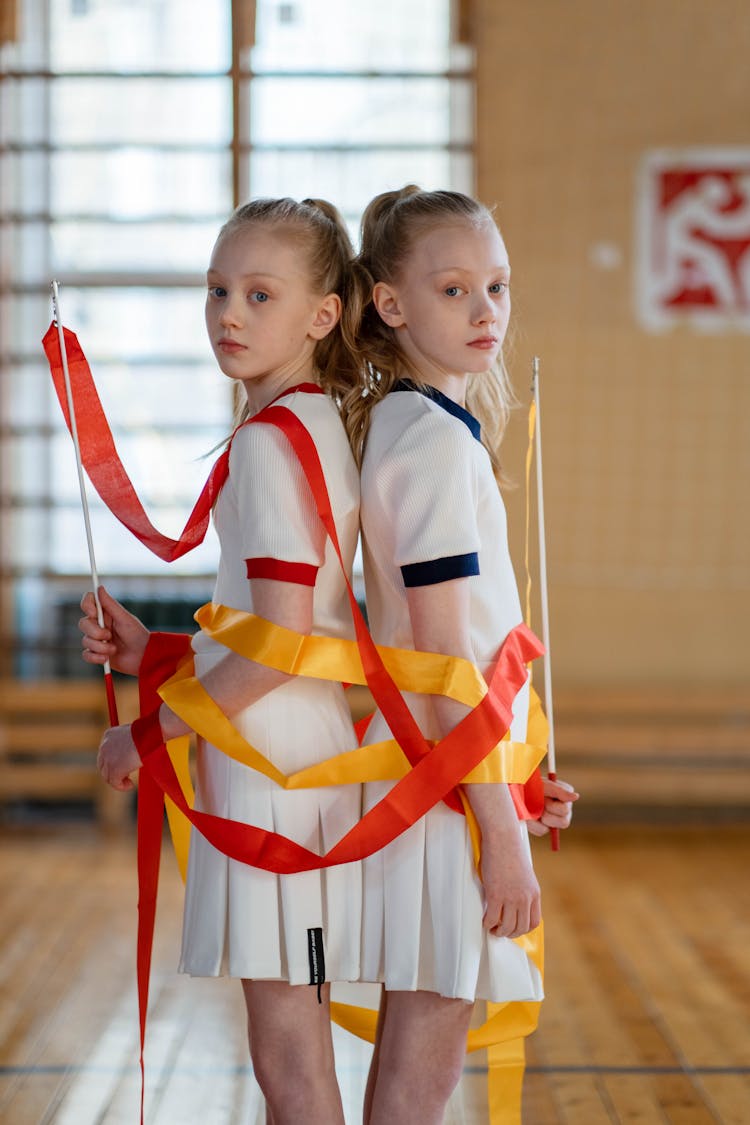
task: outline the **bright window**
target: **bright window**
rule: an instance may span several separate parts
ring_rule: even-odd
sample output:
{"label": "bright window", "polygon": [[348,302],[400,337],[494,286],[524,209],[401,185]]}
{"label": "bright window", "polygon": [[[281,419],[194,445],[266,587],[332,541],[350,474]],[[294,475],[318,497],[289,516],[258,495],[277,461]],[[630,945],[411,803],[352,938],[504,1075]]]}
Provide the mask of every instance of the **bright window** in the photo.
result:
{"label": "bright window", "polygon": [[[338,204],[355,230],[362,208],[373,193],[413,181],[428,187],[472,188],[472,77],[467,50],[451,44],[449,0],[381,1],[377,6],[363,0],[258,0],[254,48],[232,51],[230,0],[28,0],[21,7],[19,42],[0,48],[0,422],[0,607],[7,674],[55,675],[79,668],[75,647],[76,604],[87,583],[88,563],[71,441],[63,426],[39,342],[50,320],[49,280],[60,280],[63,317],[85,347],[126,468],[156,525],[173,536],[180,530],[211,464],[204,456],[229,430],[230,390],[212,360],[203,325],[203,273],[217,229],[238,200],[254,195],[325,196]],[[117,524],[89,490],[99,573],[128,602],[197,605],[211,595],[217,548],[214,539],[170,567],[158,561]]]}

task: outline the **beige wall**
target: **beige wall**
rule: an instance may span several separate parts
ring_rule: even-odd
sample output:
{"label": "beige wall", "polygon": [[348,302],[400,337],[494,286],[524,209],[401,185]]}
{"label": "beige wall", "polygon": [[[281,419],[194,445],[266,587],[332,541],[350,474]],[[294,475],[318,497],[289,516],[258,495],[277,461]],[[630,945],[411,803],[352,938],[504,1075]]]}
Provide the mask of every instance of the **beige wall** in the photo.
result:
{"label": "beige wall", "polygon": [[[545,488],[554,664],[558,683],[741,681],[750,668],[750,333],[701,334],[686,326],[655,336],[638,327],[634,297],[635,201],[637,171],[645,150],[669,147],[750,145],[750,6],[746,0],[612,0],[475,0],[473,15],[478,54],[478,195],[495,204],[514,268],[515,348],[510,360],[517,389],[526,397],[532,354],[541,356]],[[506,461],[516,477],[522,476],[523,419],[517,417],[509,435]],[[520,559],[521,491],[508,497],[515,554]]]}

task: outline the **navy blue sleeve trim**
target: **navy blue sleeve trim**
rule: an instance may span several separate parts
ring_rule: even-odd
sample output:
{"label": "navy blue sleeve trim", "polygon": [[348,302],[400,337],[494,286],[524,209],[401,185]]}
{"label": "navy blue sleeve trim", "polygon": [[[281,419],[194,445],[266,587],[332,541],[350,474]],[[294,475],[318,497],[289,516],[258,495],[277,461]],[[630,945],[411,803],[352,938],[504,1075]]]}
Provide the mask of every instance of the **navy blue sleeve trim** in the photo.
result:
{"label": "navy blue sleeve trim", "polygon": [[478,556],[476,552],[440,558],[422,563],[406,564],[401,567],[404,584],[406,588],[432,585],[458,578],[477,575],[480,573]]}

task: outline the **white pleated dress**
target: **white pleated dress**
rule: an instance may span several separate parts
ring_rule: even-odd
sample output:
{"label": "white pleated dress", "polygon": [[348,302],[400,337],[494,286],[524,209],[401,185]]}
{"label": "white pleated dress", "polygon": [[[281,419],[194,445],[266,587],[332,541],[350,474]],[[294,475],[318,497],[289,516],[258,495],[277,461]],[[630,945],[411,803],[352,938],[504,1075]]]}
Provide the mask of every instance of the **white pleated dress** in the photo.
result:
{"label": "white pleated dress", "polygon": [[[310,984],[308,930],[322,929],[327,980],[351,981],[359,977],[361,894],[361,865],[354,863],[325,870],[280,876],[228,859],[193,828],[190,845],[180,970],[193,975],[282,980],[295,984]],[[252,613],[249,577],[259,559],[282,581],[301,574],[315,584],[313,633],[351,637],[351,618],[341,568],[317,514],[307,482],[286,438],[267,422],[241,428],[232,443],[228,478],[215,506],[214,519],[222,550],[213,601]],[[327,850],[361,818],[361,785],[288,792],[199,739],[197,748],[196,809],[278,832],[319,853]],[[245,710],[233,720],[244,737],[287,774],[357,745],[343,689],[340,685],[296,676]],[[358,536],[359,481],[346,436],[334,405],[326,396],[297,391],[278,401],[299,417],[313,437],[323,466],[344,559],[350,569]],[[197,674],[206,673],[227,651],[200,632],[193,639]]]}
{"label": "white pleated dress", "polygon": [[[423,393],[403,382],[374,408],[361,477],[361,517],[369,626],[377,643],[414,649],[405,589],[467,576],[471,586],[471,636],[475,662],[486,672],[508,632],[523,620],[508,547],[505,511],[474,416],[439,392]],[[362,980],[383,982],[388,990],[425,990],[470,1001],[540,1000],[543,994],[540,974],[521,948],[510,939],[489,934],[482,928],[484,893],[474,865],[466,818],[441,803],[386,848],[364,861],[364,898],[362,932]],[[440,737],[428,697],[410,694],[405,697],[425,737]],[[525,742],[529,692],[526,685],[514,700],[511,738]],[[364,805],[366,812],[388,791],[392,782],[365,784]],[[390,737],[384,718],[377,713],[368,732],[368,742]],[[528,849],[527,827],[519,822],[519,833]]]}

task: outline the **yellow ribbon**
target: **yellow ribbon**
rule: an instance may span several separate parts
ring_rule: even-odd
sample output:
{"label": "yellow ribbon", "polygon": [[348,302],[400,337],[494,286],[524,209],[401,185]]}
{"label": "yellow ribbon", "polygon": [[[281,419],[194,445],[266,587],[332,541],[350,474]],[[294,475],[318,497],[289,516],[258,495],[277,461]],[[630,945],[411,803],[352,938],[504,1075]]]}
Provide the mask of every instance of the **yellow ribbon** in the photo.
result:
{"label": "yellow ribbon", "polygon": [[[197,611],[195,618],[204,633],[223,646],[247,658],[291,675],[299,675],[332,681],[364,685],[366,681],[356,640],[301,634],[248,613],[210,602]],[[477,667],[470,661],[452,656],[377,646],[385,666],[400,691],[444,695],[472,707],[479,703],[487,692],[487,686]]]}
{"label": "yellow ribbon", "polygon": [[[191,826],[187,818],[168,796],[164,798],[169,828],[179,869],[183,882],[186,880]],[[186,800],[191,808],[194,806],[194,791],[189,766],[190,737],[188,735],[167,742],[167,749]]]}
{"label": "yellow ribbon", "polygon": [[[160,697],[198,734],[234,760],[264,775],[284,789],[298,789],[400,779],[411,767],[399,744],[392,739],[343,752],[288,776],[243,737],[196,677],[192,660],[188,659],[159,690]],[[195,614],[205,634],[245,658],[268,665],[289,675],[305,675],[337,682],[366,683],[356,642],[327,636],[301,634],[247,613],[209,602]],[[378,650],[400,690],[446,695],[468,705],[476,705],[488,689],[476,666],[465,660],[440,654],[420,653],[383,646]],[[546,724],[538,697],[534,694],[529,713],[529,743],[502,740],[481,763],[463,779],[464,783],[524,783],[542,760],[546,751]],[[173,805],[168,809],[174,844],[181,870],[186,867],[189,825]],[[475,862],[478,867],[481,837],[473,811],[462,792]],[[183,787],[187,801],[192,807],[192,792]],[[186,777],[186,765],[178,777]]]}
{"label": "yellow ribbon", "polygon": [[[233,759],[265,775],[285,790],[399,779],[412,767],[394,739],[352,749],[287,776],[242,736],[199,682],[191,658],[158,690],[162,699],[197,733]],[[195,615],[204,635],[244,657],[290,675],[300,675],[337,682],[366,684],[356,641],[297,633],[251,614],[210,603]],[[491,1125],[520,1123],[520,1093],[524,1070],[523,1039],[537,1026],[539,1003],[513,1002],[499,1005],[488,1004],[485,1023],[468,1034],[467,1051],[488,1047],[488,1085]],[[488,691],[486,683],[474,664],[461,658],[379,646],[379,654],[401,692],[445,695],[468,706],[476,706]],[[526,743],[511,741],[507,735],[463,781],[467,783],[525,782],[546,754],[547,725],[539,698],[532,687]],[[378,1012],[350,1005],[331,1003],[331,1020],[361,1038],[374,1042]],[[186,875],[190,824],[170,801],[166,802],[171,833],[181,873]],[[194,796],[188,768],[188,738],[171,741],[168,749],[187,801],[192,808]],[[539,971],[543,972],[543,933],[542,926],[516,940]],[[480,839],[475,817],[462,793],[475,859],[478,863]]]}
{"label": "yellow ribbon", "polygon": [[530,628],[531,616],[531,593],[532,583],[530,565],[530,484],[536,414],[536,401],[532,399],[529,411],[528,422],[528,440],[525,465],[525,480],[526,486],[525,509],[525,566],[526,580],[525,603],[525,622]]}
{"label": "yellow ribbon", "polygon": [[[261,773],[284,789],[298,789],[399,779],[407,774],[411,766],[398,743],[392,739],[357,747],[288,775],[284,773],[241,735],[195,676],[193,661],[188,661],[159,690],[160,696],[193,730],[232,759]],[[524,782],[544,758],[545,744],[532,745],[505,739],[494,747],[490,754],[463,779],[464,783]]]}

